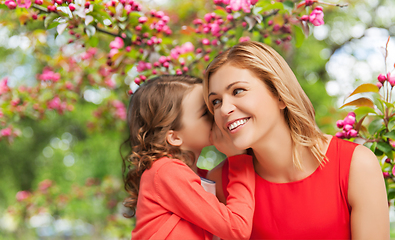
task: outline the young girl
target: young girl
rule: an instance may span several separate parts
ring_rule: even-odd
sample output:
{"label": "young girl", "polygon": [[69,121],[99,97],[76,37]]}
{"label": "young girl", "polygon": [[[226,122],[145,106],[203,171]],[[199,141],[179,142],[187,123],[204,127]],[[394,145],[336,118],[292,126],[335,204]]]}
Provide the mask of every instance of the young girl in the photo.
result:
{"label": "young girl", "polygon": [[124,204],[136,213],[136,225],[132,233],[132,239],[212,239],[213,234],[221,238],[230,239],[242,239],[249,238],[251,232],[254,207],[254,171],[251,157],[247,155],[234,156],[229,158],[229,177],[227,206],[219,202],[214,194],[206,192],[201,185],[201,180],[197,174],[196,161],[203,147],[210,145],[209,136],[212,125],[210,116],[203,99],[203,88],[200,79],[187,76],[160,76],[147,82],[138,89],[131,98],[127,116],[129,125],[131,153],[127,160],[130,164],[125,179],[125,187],[130,195],[126,200]]}
{"label": "young girl", "polygon": [[[376,157],[368,148],[324,134],[319,129],[315,122],[315,116],[312,104],[302,89],[292,71],[282,57],[270,47],[258,42],[241,42],[218,56],[206,68],[204,83],[204,93],[206,102],[224,136],[228,136],[237,149],[252,149],[256,176],[256,200],[253,227],[251,238],[256,239],[389,239],[389,217],[385,186],[380,167]],[[227,160],[211,172],[209,177],[217,182],[217,196],[225,201],[224,196],[228,196],[228,191],[225,187],[228,181]]]}

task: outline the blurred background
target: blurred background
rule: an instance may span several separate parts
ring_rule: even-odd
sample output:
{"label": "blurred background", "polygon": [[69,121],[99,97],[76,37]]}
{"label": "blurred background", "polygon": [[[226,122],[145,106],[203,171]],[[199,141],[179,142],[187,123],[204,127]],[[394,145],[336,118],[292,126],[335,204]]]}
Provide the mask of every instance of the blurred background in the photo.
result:
{"label": "blurred background", "polygon": [[[123,218],[122,200],[126,197],[122,181],[120,145],[128,136],[125,122],[95,117],[95,112],[105,99],[111,98],[111,92],[104,87],[94,90],[86,88],[81,96],[76,96],[73,110],[59,114],[55,111],[48,111],[44,118],[36,119],[28,118],[14,119],[20,131],[20,136],[10,141],[0,140],[0,239],[129,239],[134,225],[134,219]],[[293,43],[286,49],[278,48],[291,67],[315,107],[317,122],[322,131],[332,135],[336,133],[336,120],[344,118],[348,109],[339,109],[348,95],[361,83],[375,83],[378,73],[385,73],[384,56],[384,48],[389,36],[395,36],[395,2],[391,0],[328,0],[332,3],[348,3],[348,7],[334,8],[325,12],[325,24],[311,29],[310,35],[298,49]],[[39,23],[29,18],[22,26],[14,12],[0,7],[0,79],[8,77],[8,87],[16,87],[25,84],[32,87],[36,84],[37,72],[45,66],[43,57],[54,58],[56,50],[67,41],[64,35],[55,37],[56,33],[55,29],[50,30],[47,35],[42,35],[42,46],[31,44],[32,40],[25,33],[36,28]],[[213,7],[212,0],[196,1],[168,0],[140,1],[146,7],[163,11],[173,19],[178,19],[171,22],[179,27],[190,24],[197,16],[201,18]],[[206,147],[199,158],[198,167],[211,169],[222,160],[223,156],[212,147]],[[389,54],[387,59],[391,70],[395,60],[395,43],[392,38],[388,45]],[[122,90],[114,93],[126,95]],[[26,203],[21,199],[32,198]],[[391,221],[395,220],[391,209]]]}

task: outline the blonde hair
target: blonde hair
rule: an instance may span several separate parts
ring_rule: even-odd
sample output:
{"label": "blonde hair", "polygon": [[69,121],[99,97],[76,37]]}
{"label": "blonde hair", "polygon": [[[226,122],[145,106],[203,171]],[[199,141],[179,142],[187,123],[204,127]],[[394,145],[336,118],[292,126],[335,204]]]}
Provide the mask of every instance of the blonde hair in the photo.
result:
{"label": "blonde hair", "polygon": [[300,169],[302,169],[300,156],[297,150],[298,146],[304,146],[309,148],[309,150],[321,165],[326,159],[325,154],[320,146],[326,139],[324,135],[319,129],[315,121],[315,112],[311,102],[301,87],[294,74],[286,62],[275,50],[268,46],[259,42],[247,41],[238,44],[220,54],[208,65],[204,75],[203,85],[204,89],[204,97],[209,109],[213,114],[213,106],[208,102],[209,84],[210,76],[216,72],[221,67],[226,64],[230,64],[235,67],[249,70],[256,76],[263,81],[272,94],[280,99],[287,106],[284,110],[284,117],[291,132],[291,138],[293,143],[292,150],[293,164]]}
{"label": "blonde hair", "polygon": [[131,210],[132,214],[124,214],[125,218],[134,216],[138,197],[140,181],[143,172],[151,167],[153,162],[163,157],[175,158],[182,161],[191,167],[195,161],[195,156],[193,152],[181,150],[179,146],[173,146],[166,141],[166,133],[170,130],[178,130],[182,129],[182,100],[195,86],[202,83],[202,79],[184,75],[164,75],[148,80],[148,82],[140,86],[130,99],[127,116],[127,120],[129,131],[129,138],[124,143],[130,144],[130,153],[127,158],[123,158],[123,168],[124,186],[129,195],[125,200],[123,204]]}

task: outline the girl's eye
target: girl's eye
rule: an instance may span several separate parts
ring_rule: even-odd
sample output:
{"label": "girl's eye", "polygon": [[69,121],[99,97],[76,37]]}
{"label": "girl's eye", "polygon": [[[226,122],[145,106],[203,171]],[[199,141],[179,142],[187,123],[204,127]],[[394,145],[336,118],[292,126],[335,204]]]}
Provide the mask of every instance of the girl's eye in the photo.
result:
{"label": "girl's eye", "polygon": [[239,89],[235,89],[233,92],[233,95],[236,95],[243,92],[245,90],[243,89],[237,88]]}
{"label": "girl's eye", "polygon": [[215,108],[216,105],[220,103],[220,100],[218,99],[216,99],[212,101],[212,104]]}
{"label": "girl's eye", "polygon": [[202,116],[203,117],[207,115],[208,115],[209,112],[208,109],[205,109],[205,110]]}

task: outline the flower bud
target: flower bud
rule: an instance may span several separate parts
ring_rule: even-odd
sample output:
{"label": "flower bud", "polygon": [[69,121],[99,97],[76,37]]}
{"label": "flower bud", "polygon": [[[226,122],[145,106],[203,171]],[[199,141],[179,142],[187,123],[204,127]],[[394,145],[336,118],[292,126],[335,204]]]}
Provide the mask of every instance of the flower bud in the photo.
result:
{"label": "flower bud", "polygon": [[357,137],[358,133],[355,129],[351,129],[349,132],[349,136],[351,137],[355,137],[353,138]]}
{"label": "flower bud", "polygon": [[338,138],[344,138],[344,136],[343,132],[338,132],[334,135]]}
{"label": "flower bud", "polygon": [[344,120],[344,125],[352,125],[350,126],[354,125],[355,121],[355,117],[351,115],[348,115]]}
{"label": "flower bud", "polygon": [[343,126],[343,130],[346,130],[344,131],[349,132],[352,128],[353,130],[353,126],[351,125],[346,124],[346,125]]}
{"label": "flower bud", "polygon": [[383,177],[385,178],[389,178],[390,176],[391,175],[387,172],[383,172]]}
{"label": "flower bud", "polygon": [[385,75],[383,74],[379,74],[378,79],[378,80],[380,83],[384,83],[387,79]]}
{"label": "flower bud", "polygon": [[72,10],[72,12],[75,11],[75,9],[76,9],[74,4],[72,3],[70,4],[68,5],[70,6],[68,6],[71,12]]}
{"label": "flower bud", "polygon": [[343,120],[338,120],[336,123],[337,127],[339,128],[343,128],[344,124]]}

